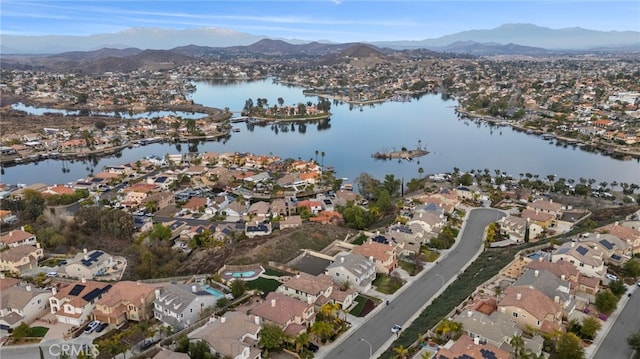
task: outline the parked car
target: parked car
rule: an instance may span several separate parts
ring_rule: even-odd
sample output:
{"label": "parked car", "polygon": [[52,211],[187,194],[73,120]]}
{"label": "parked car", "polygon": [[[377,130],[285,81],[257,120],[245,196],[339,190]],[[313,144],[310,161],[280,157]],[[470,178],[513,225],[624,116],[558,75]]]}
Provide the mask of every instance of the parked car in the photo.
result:
{"label": "parked car", "polygon": [[401,326],[400,326],[396,324],[397,325],[395,325],[391,328],[391,332],[393,333],[397,333],[402,329]]}
{"label": "parked car", "polygon": [[105,322],[103,322],[99,324],[95,331],[99,333],[103,331],[109,324]]}
{"label": "parked car", "polygon": [[311,342],[309,342],[307,346],[307,349],[312,352],[315,353],[319,350],[319,346]]}
{"label": "parked car", "polygon": [[89,334],[93,332],[97,329],[100,324],[100,322],[98,321],[91,321],[87,326],[84,331],[85,334]]}
{"label": "parked car", "polygon": [[604,276],[608,279],[612,281],[617,281],[618,279],[618,277],[612,274],[608,273]]}
{"label": "parked car", "polygon": [[51,278],[58,277],[58,272],[52,271],[53,272],[48,272],[46,275],[46,276]]}

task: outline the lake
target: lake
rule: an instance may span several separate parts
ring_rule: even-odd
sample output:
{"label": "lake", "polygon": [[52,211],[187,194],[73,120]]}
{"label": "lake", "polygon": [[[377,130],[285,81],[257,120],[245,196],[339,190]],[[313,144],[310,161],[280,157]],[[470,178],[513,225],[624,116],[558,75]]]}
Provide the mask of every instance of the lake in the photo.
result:
{"label": "lake", "polygon": [[[404,102],[389,102],[363,107],[333,102],[331,120],[313,123],[252,126],[241,122],[232,125],[240,130],[222,141],[174,144],[158,143],[124,150],[117,156],[74,162],[50,159],[41,162],[3,168],[2,182],[12,184],[41,182],[50,184],[71,182],[101,170],[106,165],[116,165],[135,161],[149,155],[163,156],[168,153],[205,152],[245,152],[277,155],[283,158],[316,159],[315,151],[326,154],[316,158],[326,166],[333,166],[337,177],[346,177],[350,182],[363,171],[383,181],[385,174],[391,174],[406,181],[419,177],[418,168],[424,169],[424,174],[450,172],[456,167],[462,171],[488,169],[493,173],[497,169],[516,177],[521,173],[539,174],[542,179],[551,174],[568,179],[593,178],[597,183],[614,181],[640,184],[640,164],[637,160],[621,161],[572,146],[563,147],[535,136],[516,131],[508,127],[497,127],[458,118],[454,110],[457,102],[440,95],[429,94]],[[283,97],[285,105],[294,105],[300,102],[318,103],[317,97],[304,96],[301,88],[277,84],[270,80],[233,83],[196,83],[197,89],[191,96],[194,102],[210,107],[227,108],[237,113],[243,108],[246,100],[251,98],[255,105],[257,97],[266,98],[270,106],[276,104],[279,97]],[[400,160],[375,160],[371,155],[377,152],[416,148],[419,144],[431,153],[412,161]]]}

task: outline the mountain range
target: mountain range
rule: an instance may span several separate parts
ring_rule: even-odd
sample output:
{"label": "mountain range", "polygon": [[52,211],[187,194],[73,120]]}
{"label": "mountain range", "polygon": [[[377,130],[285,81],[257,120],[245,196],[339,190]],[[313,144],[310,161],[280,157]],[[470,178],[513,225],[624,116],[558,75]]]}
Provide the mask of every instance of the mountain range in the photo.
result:
{"label": "mountain range", "polygon": [[[444,51],[457,52],[468,46],[477,48],[487,46],[498,48],[502,46],[529,48],[558,51],[595,50],[609,50],[640,51],[640,31],[600,31],[577,28],[552,29],[529,24],[506,24],[493,29],[465,31],[432,39],[426,39],[418,41],[387,41],[369,43],[378,47],[398,50],[409,49],[426,49],[440,52]],[[233,30],[217,28],[198,28],[182,30],[151,28],[132,28],[121,32],[79,36],[48,35],[42,36],[27,36],[0,34],[0,50],[2,54],[53,54],[76,51],[93,51],[105,48],[119,49],[134,48],[146,50],[165,50],[192,45],[204,47],[223,47],[248,46],[270,37],[238,32]],[[282,40],[291,45],[309,44],[309,42],[295,39],[271,39]],[[321,47],[331,43],[318,41],[310,43]]]}

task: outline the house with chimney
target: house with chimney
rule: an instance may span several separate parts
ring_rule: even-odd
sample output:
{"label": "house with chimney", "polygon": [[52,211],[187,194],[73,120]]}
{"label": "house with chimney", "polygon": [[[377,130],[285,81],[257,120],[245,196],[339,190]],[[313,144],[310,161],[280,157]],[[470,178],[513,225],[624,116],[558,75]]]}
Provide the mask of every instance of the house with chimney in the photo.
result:
{"label": "house with chimney", "polygon": [[6,247],[13,248],[24,245],[33,246],[37,246],[37,239],[35,235],[31,233],[24,231],[24,227],[20,227],[22,228],[18,230],[12,230],[0,236],[0,248]]}
{"label": "house with chimney", "polygon": [[298,299],[307,303],[314,304],[320,306],[328,302],[333,290],[333,278],[323,273],[316,276],[303,272],[300,273],[292,277],[277,288],[276,292]]}
{"label": "house with chimney", "polygon": [[527,229],[529,232],[529,240],[534,243],[542,234],[544,228],[535,222],[531,222],[531,220],[526,218],[510,215],[501,218],[498,222],[500,226],[500,230],[502,234],[508,236],[509,239],[517,243],[523,243],[525,240]]}
{"label": "house with chimney", "polygon": [[63,268],[63,272],[59,273],[63,276],[80,279],[94,279],[107,273],[116,263],[112,256],[100,250],[95,250],[89,251],[85,248],[83,251],[67,261],[67,263]]}
{"label": "house with chimney", "polygon": [[[494,311],[488,314],[470,308],[463,311],[452,319],[461,325],[463,331],[472,339],[479,344],[487,344],[510,351],[510,344],[511,338],[515,335],[522,336],[523,331],[516,326],[516,322],[512,321],[508,315],[499,311]],[[537,335],[531,338],[523,337],[525,347],[537,355],[541,355],[544,341],[541,336]]]}
{"label": "house with chimney", "polygon": [[38,262],[44,257],[44,253],[38,242],[35,246],[27,245],[23,245],[15,247],[12,247],[6,250],[0,252],[0,271],[12,273],[16,275],[20,275],[25,271],[34,269],[38,267]]}
{"label": "house with chimney", "polygon": [[96,302],[106,294],[111,289],[112,285],[106,283],[84,280],[79,282],[64,284],[57,290],[55,286],[52,291],[53,295],[49,297],[50,313],[55,316],[58,322],[69,324],[76,326],[81,326],[90,319],[96,306]]}
{"label": "house with chimney", "polygon": [[543,293],[545,295],[561,305],[564,315],[567,316],[571,314],[575,308],[575,301],[573,300],[570,292],[572,283],[567,280],[563,280],[551,272],[546,270],[531,270],[523,273],[515,282],[511,284],[511,287],[526,287],[536,289]]}
{"label": "house with chimney", "polygon": [[527,203],[526,209],[531,211],[548,214],[552,216],[556,219],[562,218],[562,211],[565,207],[561,204],[551,200],[547,201],[548,200],[535,200],[537,201]]}
{"label": "house with chimney", "polygon": [[377,272],[387,274],[389,274],[398,267],[396,246],[392,243],[384,244],[386,243],[380,243],[370,239],[361,245],[357,246],[352,249],[352,252],[364,256],[374,262]]}
{"label": "house with chimney", "polygon": [[576,240],[581,243],[592,247],[596,246],[599,250],[603,252],[603,257],[606,263],[612,263],[620,266],[632,256],[632,249],[628,242],[614,235],[606,232],[604,233],[597,232],[595,233],[584,233],[576,237]]}
{"label": "house with chimney", "polygon": [[570,241],[563,244],[553,251],[551,258],[553,262],[564,261],[571,263],[583,275],[591,277],[603,278],[607,271],[604,259],[604,254],[597,246],[585,244],[573,241]]}
{"label": "house with chimney", "polygon": [[177,331],[182,329],[192,324],[206,314],[208,308],[214,308],[219,296],[207,286],[199,284],[171,284],[163,288],[155,289],[155,299],[153,303],[154,307],[154,317],[160,321],[166,326],[170,326]]}
{"label": "house with chimney", "polygon": [[629,221],[619,222],[615,222],[605,226],[598,229],[597,228],[597,232],[602,233],[607,233],[618,238],[623,241],[627,243],[631,249],[631,254],[640,254],[640,221],[633,221]]}
{"label": "house with chimney", "polygon": [[554,301],[538,290],[534,288],[524,287],[509,287],[504,290],[503,296],[497,303],[498,310],[511,318],[521,330],[527,330],[529,328],[537,329],[549,333],[561,328],[562,320],[562,309],[560,303]]}
{"label": "house with chimney", "polygon": [[203,340],[209,347],[212,353],[217,353],[223,358],[246,359],[261,359],[262,352],[257,346],[259,339],[259,333],[262,327],[262,321],[260,317],[255,315],[247,314],[240,312],[229,311],[220,317],[212,316],[206,324],[189,334],[190,340]]}
{"label": "house with chimney", "polygon": [[529,261],[523,268],[523,272],[535,270],[543,271],[547,271],[553,274],[562,281],[569,281],[570,294],[578,294],[583,293],[594,297],[600,289],[600,278],[594,277],[589,277],[581,274],[575,266],[569,262],[563,261],[552,262],[544,260],[541,256],[538,260]]}
{"label": "house with chimney", "polygon": [[376,265],[368,258],[356,253],[342,252],[337,254],[331,264],[325,270],[325,274],[333,279],[333,283],[340,285],[347,282],[354,288],[361,292],[366,292],[371,289],[373,280],[376,278]]}
{"label": "house with chimney", "polygon": [[511,353],[487,343],[487,344],[480,343],[478,339],[473,339],[465,335],[463,335],[450,345],[441,347],[436,353],[433,358],[437,359],[466,358],[474,358],[483,359],[487,358],[496,359],[508,359],[511,357]]}
{"label": "house with chimney", "polygon": [[250,314],[260,317],[263,323],[270,323],[279,326],[286,334],[294,337],[305,332],[314,323],[316,314],[313,304],[289,296],[282,293],[274,292],[270,292],[262,303],[259,304],[250,310]]}
{"label": "house with chimney", "polygon": [[156,286],[132,281],[120,281],[113,284],[112,288],[103,296],[96,301],[96,307],[93,314],[93,318],[97,320],[118,326],[128,321],[134,321],[138,322],[149,319],[153,314],[152,310]]}
{"label": "house with chimney", "polygon": [[22,283],[0,289],[0,330],[11,330],[23,323],[30,323],[41,316],[43,311],[47,310],[49,303],[49,297],[52,295],[50,291],[38,288],[28,283]]}

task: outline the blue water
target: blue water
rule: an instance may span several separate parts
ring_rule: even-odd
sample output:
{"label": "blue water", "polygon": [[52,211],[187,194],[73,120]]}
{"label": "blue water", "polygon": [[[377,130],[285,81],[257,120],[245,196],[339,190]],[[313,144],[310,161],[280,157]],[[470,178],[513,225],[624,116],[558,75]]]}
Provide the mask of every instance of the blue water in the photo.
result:
{"label": "blue water", "polygon": [[[105,166],[134,162],[146,156],[194,152],[246,152],[279,156],[283,158],[312,159],[334,168],[338,178],[348,178],[348,183],[364,172],[382,181],[387,173],[405,181],[432,173],[452,172],[455,167],[465,171],[501,170],[516,178],[528,173],[545,178],[549,175],[567,179],[595,179],[598,185],[601,181],[640,184],[640,162],[636,160],[622,161],[571,146],[565,147],[553,144],[538,137],[513,130],[508,127],[495,127],[458,118],[454,110],[457,102],[439,95],[430,94],[408,102],[390,102],[362,107],[336,102],[332,104],[330,121],[313,123],[252,126],[244,123],[234,124],[241,131],[232,133],[229,138],[217,141],[175,144],[159,143],[127,149],[112,157],[75,161],[49,160],[4,168],[0,182],[12,184],[41,182],[47,184],[68,183],[98,172]],[[197,90],[190,96],[195,102],[206,106],[240,111],[247,99],[267,98],[269,104],[273,106],[281,96],[287,105],[310,101],[317,104],[318,98],[304,96],[300,88],[275,84],[270,80],[249,82],[218,84],[196,82]],[[419,143],[429,151],[428,155],[412,161],[376,160],[371,157],[374,152],[398,150],[403,147],[415,148]]]}
{"label": "blue water", "polygon": [[[156,118],[168,116],[173,116],[191,119],[197,119],[206,117],[207,114],[193,112],[175,111],[158,111],[154,112],[131,113],[127,112],[118,112],[117,116],[124,119],[129,119]],[[43,108],[25,105],[21,103],[12,104],[13,109],[26,112],[31,115],[42,115],[46,113],[50,113],[61,114],[65,116],[75,116],[79,115],[81,111],[75,110],[67,110],[47,108]],[[116,112],[106,112],[92,111],[90,114],[100,116],[116,116]]]}
{"label": "blue water", "polygon": [[224,297],[224,294],[218,290],[213,288],[208,285],[204,285],[203,288],[205,291],[211,294],[217,298],[221,298]]}
{"label": "blue water", "polygon": [[247,271],[243,272],[234,272],[232,275],[232,277],[237,278],[244,278],[253,277],[251,276],[255,275],[255,271]]}

